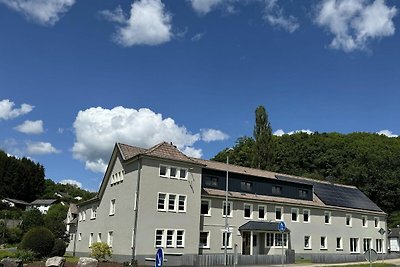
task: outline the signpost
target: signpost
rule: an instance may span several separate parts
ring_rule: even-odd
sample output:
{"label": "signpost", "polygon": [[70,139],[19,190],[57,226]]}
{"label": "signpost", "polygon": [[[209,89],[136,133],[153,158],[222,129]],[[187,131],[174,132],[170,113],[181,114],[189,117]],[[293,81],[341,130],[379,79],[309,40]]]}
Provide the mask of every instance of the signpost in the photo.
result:
{"label": "signpost", "polygon": [[382,228],[380,228],[379,231],[378,231],[381,236],[382,236],[381,240],[381,244],[382,258],[382,263],[384,263],[384,256],[385,252],[384,249],[385,251],[383,244],[383,235],[387,232]]}
{"label": "signpost", "polygon": [[284,266],[284,232],[286,228],[286,226],[284,222],[285,221],[280,221],[278,225],[278,229],[280,233],[281,231],[281,236],[282,252],[281,259],[282,267]]}
{"label": "signpost", "polygon": [[155,267],[162,267],[164,259],[164,253],[162,248],[158,248],[156,252],[155,261]]}
{"label": "signpost", "polygon": [[365,250],[364,256],[366,260],[370,263],[370,267],[372,266],[372,262],[374,262],[378,259],[378,255],[376,251],[375,250],[370,248],[366,252]]}

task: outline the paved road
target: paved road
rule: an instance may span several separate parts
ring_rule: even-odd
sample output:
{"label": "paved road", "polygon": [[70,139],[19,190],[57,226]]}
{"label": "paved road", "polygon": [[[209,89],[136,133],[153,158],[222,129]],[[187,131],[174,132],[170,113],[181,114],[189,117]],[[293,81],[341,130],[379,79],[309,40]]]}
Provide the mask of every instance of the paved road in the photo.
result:
{"label": "paved road", "polygon": [[[331,266],[342,266],[358,264],[367,264],[366,260],[362,262],[358,262],[340,263],[327,264],[322,263],[316,264],[288,264],[284,266],[286,267],[312,267]],[[400,258],[395,258],[397,259],[388,259],[383,262],[393,264],[395,264],[393,265],[400,266]],[[273,267],[279,267],[282,265],[273,265]],[[378,263],[380,263],[383,261],[379,260]],[[240,267],[244,267],[246,266],[242,266]]]}

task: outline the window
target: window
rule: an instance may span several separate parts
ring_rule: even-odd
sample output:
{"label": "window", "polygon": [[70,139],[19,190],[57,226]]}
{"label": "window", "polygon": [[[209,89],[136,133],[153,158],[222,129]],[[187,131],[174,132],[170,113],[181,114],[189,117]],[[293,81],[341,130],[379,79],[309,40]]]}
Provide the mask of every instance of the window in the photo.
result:
{"label": "window", "polygon": [[303,189],[299,189],[299,198],[303,199],[307,199],[308,197],[308,191]]}
{"label": "window", "polygon": [[310,221],[310,210],[308,210],[304,209],[303,212],[303,222],[305,223],[309,223]]}
{"label": "window", "polygon": [[116,199],[112,199],[110,202],[110,208],[109,215],[114,215],[115,213],[115,207]]}
{"label": "window", "polygon": [[93,238],[94,234],[92,233],[90,233],[89,238],[89,248],[91,246],[93,242]]}
{"label": "window", "polygon": [[379,218],[378,217],[374,217],[374,226],[375,228],[379,228]]}
{"label": "window", "polygon": [[275,220],[283,220],[283,216],[282,212],[283,208],[281,207],[275,207]]}
{"label": "window", "polygon": [[117,172],[111,175],[110,183],[111,185],[112,186],[123,181],[125,172],[124,170]]}
{"label": "window", "polygon": [[[275,246],[282,247],[282,234],[280,233],[275,233]],[[286,247],[287,247],[287,234],[285,233],[283,233],[283,246]]]}
{"label": "window", "polygon": [[81,221],[82,221],[82,212],[79,212],[78,215],[78,220]]}
{"label": "window", "polygon": [[211,200],[202,200],[201,203],[201,215],[207,216],[211,216]]}
{"label": "window", "polygon": [[178,200],[178,212],[186,212],[186,196],[182,195],[179,195]]}
{"label": "window", "polygon": [[331,222],[331,212],[327,211],[325,211],[324,214],[324,220],[325,224],[330,224]]}
{"label": "window", "polygon": [[320,241],[320,247],[321,251],[323,249],[327,249],[327,237],[325,236],[321,236]]}
{"label": "window", "polygon": [[166,199],[166,194],[164,193],[158,193],[157,209],[160,211],[166,211],[166,207],[165,203]]}
{"label": "window", "polygon": [[241,184],[241,190],[248,192],[252,192],[252,183],[250,182],[242,181]]}
{"label": "window", "polygon": [[164,230],[158,229],[156,231],[155,242],[155,246],[158,247],[163,247],[164,241]]}
{"label": "window", "polygon": [[169,194],[168,197],[168,211],[176,211],[176,195],[172,194]]}
{"label": "window", "polygon": [[224,218],[227,214],[228,217],[232,217],[232,202],[228,201],[228,203],[225,202],[227,201],[223,201],[223,205],[222,209],[223,215]]}
{"label": "window", "polygon": [[277,195],[281,195],[282,193],[282,187],[280,186],[272,186],[272,194]]}
{"label": "window", "polygon": [[350,252],[353,253],[358,253],[359,251],[358,242],[358,238],[350,238]]}
{"label": "window", "polygon": [[346,226],[352,226],[352,215],[350,214],[346,214]]}
{"label": "window", "polygon": [[176,247],[184,247],[184,230],[177,230],[176,233]]}
{"label": "window", "polygon": [[79,233],[78,236],[78,241],[81,241],[82,239],[82,233]]}
{"label": "window", "polygon": [[294,222],[298,222],[298,212],[299,212],[298,208],[292,208],[291,211],[291,220]]}
{"label": "window", "polygon": [[101,233],[98,233],[97,238],[97,242],[102,242],[102,237]]}
{"label": "window", "polygon": [[91,219],[96,219],[97,215],[97,207],[96,206],[92,206],[91,213]]}
{"label": "window", "polygon": [[108,233],[107,244],[110,246],[108,247],[112,247],[113,243],[113,231],[109,231]]}
{"label": "window", "polygon": [[371,243],[373,241],[369,238],[364,238],[363,241],[363,250],[364,252],[370,249],[371,247]]}
{"label": "window", "polygon": [[182,179],[187,179],[187,170],[185,169],[180,169],[180,174],[179,178]]}
{"label": "window", "polygon": [[304,236],[304,249],[311,249],[311,236]]}
{"label": "window", "polygon": [[362,226],[364,227],[368,227],[368,221],[367,216],[362,216]]}
{"label": "window", "polygon": [[341,237],[337,237],[336,240],[336,249],[339,250],[343,250],[342,238]]}
{"label": "window", "polygon": [[206,176],[205,179],[205,186],[212,187],[218,187],[218,177],[214,177]]}
{"label": "window", "polygon": [[253,217],[253,206],[254,205],[250,204],[245,203],[244,206],[244,218],[248,219],[252,219]]}
{"label": "window", "polygon": [[82,218],[84,222],[86,219],[86,211],[85,209],[82,213]]}
{"label": "window", "polygon": [[274,233],[266,233],[266,247],[272,247],[274,244]]}
{"label": "window", "polygon": [[266,210],[266,206],[262,205],[258,205],[258,219],[262,220],[266,220],[266,214],[267,216]]}
{"label": "window", "polygon": [[200,232],[200,238],[199,247],[202,248],[209,248],[209,232]]}
{"label": "window", "polygon": [[160,165],[159,171],[159,175],[163,177],[167,177],[167,167],[168,166]]}
{"label": "window", "polygon": [[376,244],[375,248],[378,253],[382,253],[382,246],[383,248],[382,243],[382,239],[376,239]]}
{"label": "window", "polygon": [[170,167],[170,178],[177,178],[177,168],[173,167]]}
{"label": "window", "polygon": [[[225,243],[227,247],[230,248],[232,247],[231,233],[229,232],[223,232],[222,239],[222,247],[225,247]],[[227,238],[224,237],[228,236],[227,237]]]}
{"label": "window", "polygon": [[167,230],[166,243],[166,247],[174,247],[174,230]]}

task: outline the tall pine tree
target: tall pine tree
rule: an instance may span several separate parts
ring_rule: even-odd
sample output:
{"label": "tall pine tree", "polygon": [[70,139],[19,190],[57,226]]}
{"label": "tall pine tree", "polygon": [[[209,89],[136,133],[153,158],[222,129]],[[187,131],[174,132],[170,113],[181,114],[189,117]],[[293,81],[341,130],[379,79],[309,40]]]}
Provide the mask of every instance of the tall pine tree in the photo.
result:
{"label": "tall pine tree", "polygon": [[264,106],[259,106],[255,111],[255,120],[256,120],[253,133],[254,138],[255,142],[254,145],[252,167],[260,169],[267,169],[272,166],[273,154],[272,131],[271,126],[268,120],[268,116]]}

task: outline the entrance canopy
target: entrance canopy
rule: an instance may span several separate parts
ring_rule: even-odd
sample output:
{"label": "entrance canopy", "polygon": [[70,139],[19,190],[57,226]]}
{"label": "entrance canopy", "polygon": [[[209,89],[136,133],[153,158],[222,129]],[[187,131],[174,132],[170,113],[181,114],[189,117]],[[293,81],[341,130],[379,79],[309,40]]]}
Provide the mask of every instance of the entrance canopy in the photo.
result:
{"label": "entrance canopy", "polygon": [[[239,231],[254,231],[273,232],[278,232],[278,226],[279,222],[274,222],[254,221],[249,221],[239,227]],[[290,231],[287,227],[284,232],[287,233],[291,232]]]}

